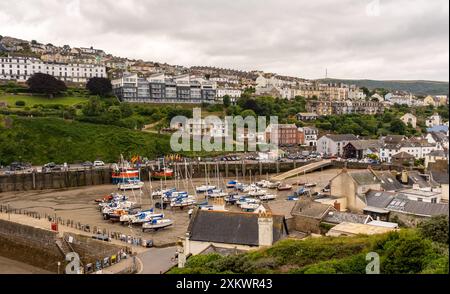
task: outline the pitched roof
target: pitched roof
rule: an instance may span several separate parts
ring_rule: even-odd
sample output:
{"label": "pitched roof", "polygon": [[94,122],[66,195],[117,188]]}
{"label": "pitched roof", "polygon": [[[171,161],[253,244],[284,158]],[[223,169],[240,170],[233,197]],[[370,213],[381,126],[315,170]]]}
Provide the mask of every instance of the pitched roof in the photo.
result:
{"label": "pitched roof", "polygon": [[380,180],[369,170],[365,170],[363,171],[359,171],[347,173],[360,185],[369,185],[376,184],[380,183]]}
{"label": "pitched roof", "polygon": [[405,136],[401,135],[388,135],[383,138],[384,143],[390,143],[397,144],[404,140],[405,138]]}
{"label": "pitched roof", "polygon": [[449,174],[445,172],[433,171],[431,171],[432,179],[436,182],[440,184],[449,184]]}
{"label": "pitched roof", "polygon": [[408,159],[415,158],[414,156],[406,152],[402,152],[404,151],[400,152],[392,156],[393,159]]}
{"label": "pitched roof", "polygon": [[380,208],[386,208],[386,207],[392,200],[394,198],[393,193],[389,192],[371,190],[365,195],[366,205],[368,206]]}
{"label": "pitched roof", "polygon": [[332,140],[336,142],[343,141],[349,141],[358,140],[358,139],[355,135],[351,134],[326,134],[325,136]]}
{"label": "pitched roof", "polygon": [[371,190],[366,195],[366,202],[367,206],[385,209],[390,211],[394,211],[402,213],[411,214],[419,216],[423,216],[448,215],[449,213],[449,208],[448,204],[438,203],[422,202],[408,199],[400,193],[392,192],[387,192],[375,191]]}
{"label": "pitched roof", "polygon": [[381,182],[381,187],[386,191],[394,191],[402,189],[406,188],[396,179],[396,177],[389,171],[377,171],[379,172],[374,172]]}
{"label": "pitched roof", "polygon": [[[196,209],[192,216],[188,227],[188,231],[191,240],[200,241],[255,246],[259,246],[258,221],[259,215],[255,213],[229,212],[227,211],[209,211]],[[285,236],[287,232],[284,216],[273,215],[273,241],[276,242]]]}
{"label": "pitched roof", "polygon": [[349,141],[347,145],[350,144],[357,150],[376,149],[380,148],[381,146],[381,144],[379,140],[351,140],[353,141]]}
{"label": "pitched roof", "polygon": [[315,218],[317,219],[321,219],[325,216],[328,211],[332,210],[336,210],[333,206],[316,202],[311,199],[304,197],[297,200],[291,212],[292,215],[295,215]]}
{"label": "pitched roof", "polygon": [[360,223],[364,224],[371,220],[371,217],[367,215],[350,213],[346,212],[332,211],[333,212],[329,211],[325,216],[322,220],[322,221],[330,223],[337,224],[344,222],[356,223]]}

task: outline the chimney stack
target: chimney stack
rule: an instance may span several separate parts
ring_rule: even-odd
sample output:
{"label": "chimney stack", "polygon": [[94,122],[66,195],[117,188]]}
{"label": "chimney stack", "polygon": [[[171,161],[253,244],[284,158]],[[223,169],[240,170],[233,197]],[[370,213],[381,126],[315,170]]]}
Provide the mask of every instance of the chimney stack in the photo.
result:
{"label": "chimney stack", "polygon": [[273,243],[273,218],[270,212],[268,213],[260,213],[258,219],[258,245],[261,246],[271,246]]}

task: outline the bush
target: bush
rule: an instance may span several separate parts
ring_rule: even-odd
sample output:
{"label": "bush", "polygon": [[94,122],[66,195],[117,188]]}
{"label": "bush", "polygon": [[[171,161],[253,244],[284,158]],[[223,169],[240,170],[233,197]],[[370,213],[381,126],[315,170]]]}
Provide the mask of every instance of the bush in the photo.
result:
{"label": "bush", "polygon": [[419,230],[422,236],[436,242],[448,244],[449,238],[449,220],[448,216],[443,215],[439,216],[435,216],[427,220],[422,222],[419,226]]}
{"label": "bush", "polygon": [[22,107],[26,105],[25,101],[19,100],[15,102],[15,105],[19,107]]}

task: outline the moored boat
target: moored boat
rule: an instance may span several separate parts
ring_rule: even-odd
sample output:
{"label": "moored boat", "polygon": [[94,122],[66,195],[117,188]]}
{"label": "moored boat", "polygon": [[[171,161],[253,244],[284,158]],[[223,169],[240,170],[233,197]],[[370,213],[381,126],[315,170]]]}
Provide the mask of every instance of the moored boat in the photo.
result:
{"label": "moored boat", "polygon": [[155,218],[148,222],[143,223],[142,226],[142,231],[144,232],[151,229],[154,230],[158,230],[173,225],[173,220],[169,219],[159,218]]}

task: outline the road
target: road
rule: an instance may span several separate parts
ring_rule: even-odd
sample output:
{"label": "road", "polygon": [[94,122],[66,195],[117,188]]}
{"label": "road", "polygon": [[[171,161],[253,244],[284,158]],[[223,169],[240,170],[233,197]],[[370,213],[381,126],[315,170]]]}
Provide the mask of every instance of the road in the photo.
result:
{"label": "road", "polygon": [[154,247],[142,253],[138,254],[139,259],[142,263],[143,267],[139,274],[157,274],[164,273],[174,265],[176,264],[176,261],[172,261],[175,255],[176,251],[176,247],[174,245],[173,247],[159,248]]}

